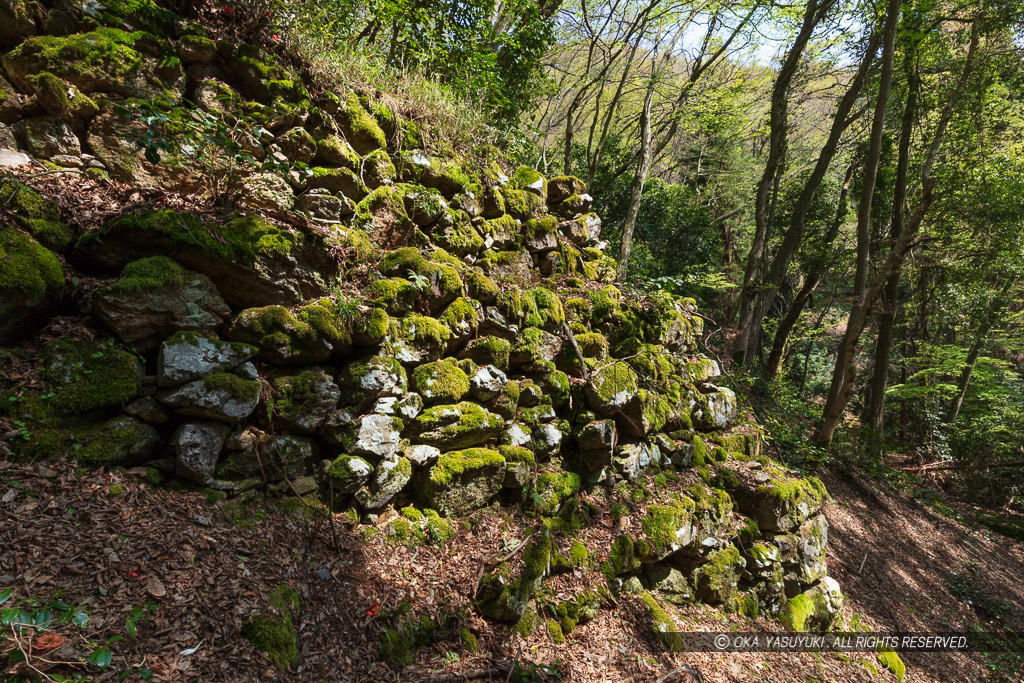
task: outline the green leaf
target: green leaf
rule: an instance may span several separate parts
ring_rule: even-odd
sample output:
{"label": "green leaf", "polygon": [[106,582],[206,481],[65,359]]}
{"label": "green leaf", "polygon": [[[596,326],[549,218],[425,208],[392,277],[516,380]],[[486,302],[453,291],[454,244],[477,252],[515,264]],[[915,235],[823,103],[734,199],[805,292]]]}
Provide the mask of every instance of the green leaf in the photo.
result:
{"label": "green leaf", "polygon": [[99,648],[92,653],[89,658],[89,664],[96,666],[102,669],[110,665],[112,658],[112,652],[107,648]]}
{"label": "green leaf", "polygon": [[0,604],[4,603],[12,597],[14,589],[11,588],[0,591]]}
{"label": "green leaf", "polygon": [[89,620],[89,614],[80,611],[75,613],[72,619],[72,623],[80,627],[84,627],[88,624]]}
{"label": "green leaf", "polygon": [[136,624],[134,619],[128,618],[126,621],[126,630],[128,634],[131,638],[135,638],[137,635],[137,629]]}

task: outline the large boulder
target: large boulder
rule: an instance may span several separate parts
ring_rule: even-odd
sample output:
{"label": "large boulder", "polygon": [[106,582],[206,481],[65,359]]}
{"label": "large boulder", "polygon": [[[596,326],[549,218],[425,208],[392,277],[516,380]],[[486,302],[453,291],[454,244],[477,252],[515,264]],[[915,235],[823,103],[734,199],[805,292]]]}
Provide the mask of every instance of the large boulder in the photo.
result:
{"label": "large boulder", "polygon": [[182,268],[172,260],[162,256],[154,256],[129,263],[124,269],[119,280],[96,291],[91,298],[92,311],[123,341],[142,349],[150,348],[179,330],[188,330],[211,336],[223,321],[230,317],[230,310],[209,278]]}
{"label": "large boulder", "polygon": [[584,387],[584,394],[590,408],[603,416],[614,417],[620,414],[637,399],[638,385],[637,375],[627,363],[616,361],[600,367],[592,376]]}
{"label": "large boulder", "polygon": [[780,619],[795,631],[807,631],[824,632],[829,630],[839,618],[844,600],[838,583],[832,577],[825,577],[821,581],[804,592],[788,600],[783,606]]}
{"label": "large boulder", "polygon": [[372,356],[365,359],[351,362],[346,365],[337,379],[341,389],[341,402],[345,405],[363,409],[369,408],[382,398],[389,397],[400,398],[407,392],[408,382],[406,370],[396,359],[379,356]]}
{"label": "large boulder", "polygon": [[323,295],[337,279],[340,266],[328,254],[322,237],[299,233],[290,228],[277,226],[255,215],[237,215],[222,222],[201,219],[200,215],[165,209],[141,214],[123,216],[82,237],[76,245],[72,257],[83,269],[119,270],[132,261],[150,255],[166,255],[185,267],[208,276],[228,303],[240,307],[274,304],[291,305]]}
{"label": "large boulder", "polygon": [[229,371],[246,362],[256,354],[258,349],[251,345],[238,342],[228,342],[182,331],[175,334],[161,345],[157,361],[157,384],[162,387],[172,387],[196,380],[209,374]]}
{"label": "large boulder", "polygon": [[227,425],[217,422],[186,422],[179,426],[170,439],[176,455],[176,473],[183,478],[205,485],[213,480],[216,462],[230,430]]}
{"label": "large boulder", "polygon": [[74,458],[79,462],[90,466],[135,465],[148,459],[159,446],[161,439],[156,429],[130,416],[122,415],[85,430],[76,441],[77,448],[74,452]]}
{"label": "large boulder", "polygon": [[374,474],[368,483],[355,492],[355,498],[365,510],[376,510],[382,508],[393,499],[395,495],[405,487],[412,477],[412,463],[404,457],[382,460],[375,469]]}
{"label": "large boulder", "polygon": [[421,503],[446,515],[461,515],[483,506],[501,490],[504,478],[505,460],[497,451],[481,448],[471,448],[442,454],[426,473],[422,485],[416,489]]}
{"label": "large boulder", "polygon": [[301,365],[311,363],[321,363],[329,358],[334,348],[330,341],[321,336],[316,328],[309,323],[298,319],[291,311],[281,306],[272,305],[244,310],[233,320],[227,331],[229,336],[238,341],[254,345],[259,348],[259,355],[269,361],[285,365]]}
{"label": "large boulder", "polygon": [[4,69],[14,85],[24,92],[34,92],[33,76],[45,70],[75,86],[87,95],[96,92],[114,93],[122,96],[148,99],[163,96],[177,100],[184,92],[184,75],[169,45],[155,41],[145,32],[131,33],[115,28],[98,28],[90,32],[61,36],[40,36],[27,39],[2,58]]}
{"label": "large boulder", "polygon": [[504,424],[504,419],[489,412],[475,403],[462,402],[454,405],[442,405],[428,408],[410,423],[409,430],[413,442],[435,446],[442,451],[467,448],[485,443],[499,434]]}
{"label": "large boulder", "polygon": [[728,427],[736,417],[737,409],[736,394],[730,389],[709,384],[704,384],[705,390],[697,394],[691,407],[691,417],[695,426],[700,429],[709,430],[719,430]]}
{"label": "large boulder", "polygon": [[411,375],[411,389],[419,394],[423,399],[426,405],[445,403],[457,403],[470,390],[470,381],[466,374],[454,359],[448,358],[443,360],[425,364],[416,368]]}
{"label": "large boulder", "polygon": [[252,413],[259,401],[262,385],[257,381],[246,380],[229,373],[214,373],[180,387],[159,397],[161,402],[176,409],[180,414],[237,424]]}
{"label": "large boulder", "polygon": [[26,146],[30,154],[35,157],[45,159],[62,155],[79,156],[81,152],[81,143],[68,124],[61,120],[50,116],[44,116],[25,120],[15,126],[16,134],[20,131],[24,136]]}

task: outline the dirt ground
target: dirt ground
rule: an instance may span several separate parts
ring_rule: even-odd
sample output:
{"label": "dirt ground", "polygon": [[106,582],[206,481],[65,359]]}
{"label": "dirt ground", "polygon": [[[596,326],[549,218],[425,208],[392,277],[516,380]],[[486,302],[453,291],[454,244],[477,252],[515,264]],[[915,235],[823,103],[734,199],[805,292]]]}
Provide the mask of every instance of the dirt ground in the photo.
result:
{"label": "dirt ground", "polygon": [[[531,520],[494,509],[477,511],[474,529],[459,528],[456,538],[440,546],[407,547],[338,526],[335,535],[321,519],[268,506],[239,514],[223,502],[212,504],[199,492],[153,487],[127,472],[79,471],[66,463],[23,465],[0,461],[0,590],[15,589],[8,606],[31,595],[86,607],[93,615],[84,630],[65,624],[52,629],[69,641],[55,653],[28,658],[41,672],[81,673],[99,680],[141,680],[144,674],[157,681],[416,681],[507,680],[511,662],[548,667],[520,680],[589,682],[594,681],[894,681],[873,655],[749,653],[665,653],[651,637],[640,600],[627,594],[602,607],[597,618],[573,631],[567,644],[554,644],[543,628],[524,640],[505,626],[483,620],[470,605],[485,560],[516,546],[531,531]],[[830,524],[828,567],[847,595],[843,617],[882,631],[959,631],[974,623],[992,627],[997,611],[1003,619],[1019,619],[1024,599],[1024,544],[998,536],[988,537],[891,493],[881,493],[834,474],[824,477],[834,499],[825,510]],[[239,634],[244,622],[267,605],[268,593],[283,581],[296,588],[302,599],[300,664],[284,674]],[[394,615],[404,600],[411,616],[453,614],[455,627],[418,652],[414,666],[400,667],[378,659],[380,633],[410,617]],[[988,661],[981,655],[905,655],[908,682],[985,681]],[[781,631],[777,622],[725,614],[705,605],[669,610],[683,631]],[[101,644],[111,637],[112,662],[106,670],[46,663],[89,652],[85,639]],[[545,588],[557,600],[604,579],[598,570],[557,574]],[[617,532],[606,515],[582,531],[586,544],[600,554]],[[469,653],[458,637],[462,625],[477,635],[481,652]],[[134,639],[126,630],[134,607],[136,611]],[[971,606],[962,595],[983,597]]]}

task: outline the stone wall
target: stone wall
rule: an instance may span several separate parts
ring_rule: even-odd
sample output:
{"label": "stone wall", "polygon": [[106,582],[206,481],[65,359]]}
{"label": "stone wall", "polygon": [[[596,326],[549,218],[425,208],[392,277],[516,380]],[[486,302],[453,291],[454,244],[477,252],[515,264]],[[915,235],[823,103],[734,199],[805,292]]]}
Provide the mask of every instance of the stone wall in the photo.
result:
{"label": "stone wall", "polygon": [[[19,36],[4,35],[0,146],[50,164],[146,187],[187,192],[202,186],[186,159],[167,154],[156,163],[118,133],[117,107],[131,98],[185,97],[201,108],[235,107],[262,118],[252,148],[304,172],[252,174],[243,182],[243,209],[228,215],[163,209],[123,215],[81,235],[65,224],[53,200],[13,180],[2,189],[13,222],[0,229],[0,342],[28,339],[60,302],[94,318],[111,341],[59,338],[45,344],[39,370],[46,387],[2,396],[3,413],[23,427],[8,445],[17,458],[68,457],[93,466],[148,465],[155,479],[166,475],[241,497],[259,489],[308,498],[367,524],[432,524],[498,502],[536,514],[544,529],[517,560],[498,563],[481,581],[479,609],[494,620],[521,621],[554,561],[549,534],[572,526],[579,493],[599,487],[644,486],[653,473],[683,473],[689,485],[666,502],[648,505],[626,522],[602,568],[613,590],[642,590],[656,619],[659,603],[697,600],[743,611],[779,614],[796,628],[828,628],[842,598],[824,566],[827,526],[819,511],[826,495],[819,481],[797,478],[762,456],[756,429],[736,431],[737,397],[718,382],[720,367],[697,351],[703,325],[691,298],[619,290],[584,184],[574,177],[545,178],[533,169],[428,151],[429,129],[358,93],[313,90],[259,46],[220,44],[201,28],[158,12],[120,16],[61,13],[30,2],[17,4]],[[85,296],[67,283],[80,274],[104,280]],[[393,513],[413,505],[425,515]]]}

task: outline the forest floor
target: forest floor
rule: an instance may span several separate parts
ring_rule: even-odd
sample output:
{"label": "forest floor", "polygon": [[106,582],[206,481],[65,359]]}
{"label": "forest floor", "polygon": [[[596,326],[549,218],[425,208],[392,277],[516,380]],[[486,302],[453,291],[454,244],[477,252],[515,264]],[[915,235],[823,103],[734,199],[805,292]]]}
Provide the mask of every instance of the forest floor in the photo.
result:
{"label": "forest floor", "polygon": [[[271,506],[241,508],[228,502],[210,503],[200,492],[154,487],[125,471],[78,471],[69,463],[16,464],[0,460],[0,590],[15,589],[7,607],[30,596],[87,607],[92,616],[84,630],[67,623],[53,627],[64,647],[28,660],[42,671],[92,675],[97,680],[141,680],[253,681],[258,680],[418,681],[507,680],[511,661],[549,667],[515,680],[556,681],[890,681],[895,678],[871,655],[751,653],[667,653],[653,641],[640,599],[626,594],[601,609],[596,619],[573,630],[567,644],[554,644],[543,627],[525,640],[506,626],[483,620],[470,607],[485,560],[516,546],[530,532],[530,519],[492,508],[475,512],[475,524],[444,544],[409,547],[338,526],[335,535],[321,519]],[[825,510],[830,524],[828,568],[847,594],[843,617],[880,631],[961,631],[976,623],[987,629],[1020,624],[1024,595],[1024,543],[966,527],[896,493],[880,491],[833,472],[823,476],[834,499]],[[269,591],[284,581],[302,596],[300,664],[283,674],[239,634],[243,623],[266,604]],[[454,614],[457,627],[417,652],[414,666],[400,667],[379,658],[379,635],[415,615]],[[991,667],[1021,666],[1019,660],[996,660],[996,655],[906,654],[907,682],[987,681]],[[670,610],[683,631],[778,631],[778,622],[724,614],[711,607],[696,605]],[[68,660],[111,638],[112,662],[106,671],[48,664],[46,660]],[[603,580],[596,570],[558,575],[549,583],[556,599]],[[609,518],[596,519],[582,532],[588,548],[606,548],[617,531]],[[460,642],[461,625],[477,634],[480,652],[471,654]]]}

